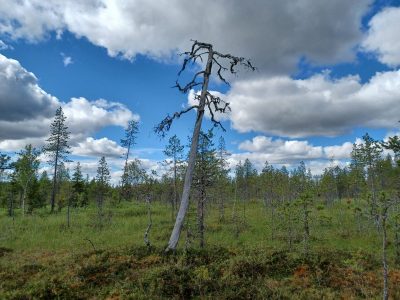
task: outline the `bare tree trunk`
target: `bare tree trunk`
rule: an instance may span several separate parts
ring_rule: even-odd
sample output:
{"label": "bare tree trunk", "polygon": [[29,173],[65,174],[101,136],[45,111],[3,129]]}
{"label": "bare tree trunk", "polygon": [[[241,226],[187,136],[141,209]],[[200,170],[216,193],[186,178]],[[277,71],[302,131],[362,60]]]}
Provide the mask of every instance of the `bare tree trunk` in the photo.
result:
{"label": "bare tree trunk", "polygon": [[67,215],[67,227],[70,228],[70,212],[71,200],[71,196],[68,196],[68,200]]}
{"label": "bare tree trunk", "polygon": [[23,193],[19,192],[19,204],[20,208],[22,205],[22,201]]}
{"label": "bare tree trunk", "polygon": [[232,214],[232,218],[235,224],[235,238],[237,239],[239,236],[239,229],[238,218],[237,207],[236,209],[237,203],[237,177],[235,180],[235,184],[234,201]]}
{"label": "bare tree trunk", "polygon": [[289,215],[288,228],[288,243],[289,251],[292,251],[293,236],[292,229],[292,220],[290,216]]}
{"label": "bare tree trunk", "polygon": [[178,200],[177,183],[177,172],[176,159],[174,156],[174,201],[173,206],[174,214],[176,213],[178,205]]}
{"label": "bare tree trunk", "polygon": [[29,178],[25,184],[23,189],[22,202],[22,214],[24,217],[25,213],[25,203],[26,197],[28,186],[30,182],[31,178]]}
{"label": "bare tree trunk", "polygon": [[103,196],[103,191],[101,191],[101,194],[97,197],[99,197],[98,200],[98,210],[99,226],[102,227],[103,225],[103,200],[104,194]]}
{"label": "bare tree trunk", "polygon": [[189,205],[189,201],[190,191],[194,169],[197,152],[198,143],[202,120],[203,118],[207,92],[208,88],[209,78],[211,73],[213,54],[212,48],[209,49],[208,57],[204,78],[198,111],[193,134],[192,139],[187,170],[185,176],[185,178],[181,201],[178,213],[173,230],[170,237],[166,251],[174,251],[177,246],[182,228],[184,219],[186,215]]}
{"label": "bare tree trunk", "polygon": [[25,216],[25,203],[26,193],[27,187],[26,184],[23,190],[22,201],[22,215]]}
{"label": "bare tree trunk", "polygon": [[13,218],[14,220],[14,201],[13,196],[11,190],[9,193],[9,202],[10,200],[9,209],[9,216]]}
{"label": "bare tree trunk", "polygon": [[130,140],[128,143],[127,152],[125,158],[124,171],[126,172],[128,164],[129,155],[131,144]]}
{"label": "bare tree trunk", "polygon": [[149,249],[151,248],[151,244],[149,239],[149,235],[152,225],[152,218],[151,205],[151,201],[150,196],[147,196],[146,202],[147,202],[148,215],[149,221],[149,222],[144,235],[144,240],[145,244],[148,248]]}
{"label": "bare tree trunk", "polygon": [[388,273],[387,254],[387,234],[386,221],[387,215],[386,210],[382,216],[382,220],[383,240],[382,258],[383,262],[383,279],[384,283],[383,290],[383,300],[387,300],[389,296],[388,291]]}
{"label": "bare tree trunk", "polygon": [[[308,207],[307,203],[304,203],[303,206],[303,210],[304,216],[303,214],[303,219],[304,233],[303,231],[304,237],[303,235],[304,243],[304,255],[307,259],[308,255],[309,249],[309,214]],[[305,201],[307,201],[306,199]]]}
{"label": "bare tree trunk", "polygon": [[55,208],[55,202],[56,188],[57,174],[58,156],[58,150],[56,153],[55,165],[54,166],[53,184],[53,185],[51,197],[51,213],[53,213]]}
{"label": "bare tree trunk", "polygon": [[127,148],[127,152],[125,156],[125,161],[123,171],[121,186],[121,191],[120,196],[122,193],[122,198],[123,196],[124,200],[130,200],[132,199],[128,199],[128,188],[130,188],[126,182],[124,182],[124,178],[126,178],[128,171],[128,161],[131,144],[129,140]]}
{"label": "bare tree trunk", "polygon": [[395,262],[398,266],[400,263],[400,227],[399,221],[397,216],[396,215],[395,224],[395,251],[396,255],[395,258]]}
{"label": "bare tree trunk", "polygon": [[225,203],[224,202],[224,194],[221,190],[219,196],[220,197],[219,210],[219,222],[222,222],[223,221],[225,217],[224,216]]}
{"label": "bare tree trunk", "polygon": [[275,236],[275,209],[272,197],[271,200],[271,240],[274,240]]}
{"label": "bare tree trunk", "polygon": [[199,240],[199,244],[200,248],[204,248],[205,243],[204,238],[204,229],[205,231],[204,222],[204,214],[205,194],[204,189],[202,186],[200,193],[198,201],[197,216],[198,214],[198,224]]}

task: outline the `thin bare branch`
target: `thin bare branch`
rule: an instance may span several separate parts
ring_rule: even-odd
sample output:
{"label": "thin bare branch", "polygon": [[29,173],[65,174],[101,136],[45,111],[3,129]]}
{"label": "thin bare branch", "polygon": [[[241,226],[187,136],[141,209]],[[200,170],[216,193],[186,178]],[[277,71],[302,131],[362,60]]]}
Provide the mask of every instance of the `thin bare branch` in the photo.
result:
{"label": "thin bare branch", "polygon": [[215,117],[215,112],[224,113],[228,110],[231,111],[231,109],[228,102],[227,102],[223,100],[219,97],[213,95],[209,92],[207,92],[206,97],[206,105],[210,113],[211,119],[211,120],[214,124],[214,126],[218,126],[224,131],[226,131],[221,122],[216,120]]}
{"label": "thin bare branch", "polygon": [[217,75],[221,81],[222,81],[226,84],[229,85],[229,84],[226,80],[222,75],[222,71],[224,71],[229,70],[226,67],[222,66],[222,64],[217,60],[214,58],[213,57],[213,62],[218,66]]}
{"label": "thin bare branch", "polygon": [[179,112],[175,112],[172,116],[169,115],[165,118],[154,128],[155,132],[161,136],[161,137],[165,137],[165,134],[169,131],[171,126],[174,119],[180,118],[181,115],[186,113],[195,108],[199,108],[199,106],[197,105],[193,105]]}
{"label": "thin bare branch", "polygon": [[202,84],[202,82],[196,82],[197,77],[204,74],[206,72],[204,71],[199,71],[193,76],[192,81],[191,81],[184,86],[183,87],[178,83],[180,82],[176,81],[176,85],[173,87],[177,87],[181,92],[186,94],[189,90],[194,88],[194,87]]}
{"label": "thin bare branch", "polygon": [[207,105],[207,107],[210,113],[211,119],[211,120],[216,128],[218,126],[225,132],[226,130],[221,123],[221,122],[216,120],[214,114],[214,113],[211,107],[209,106],[211,105]]}
{"label": "thin bare branch", "polygon": [[220,58],[224,58],[230,60],[230,71],[233,75],[234,74],[236,73],[235,68],[236,66],[240,65],[250,69],[250,70],[255,71],[256,69],[252,64],[250,60],[243,57],[237,57],[230,54],[221,54],[220,52],[214,51],[213,53],[216,57]]}
{"label": "thin bare branch", "polygon": [[[197,41],[193,41],[193,45],[192,46],[191,51],[187,51],[179,54],[180,56],[185,55],[186,57],[183,62],[182,67],[178,74],[178,77],[185,70],[188,63],[192,62],[193,64],[195,63],[197,59],[199,59],[203,62],[202,56],[209,53],[210,49],[212,49],[212,45],[211,44],[203,43]],[[206,50],[205,51],[199,54],[198,52],[202,50]]]}

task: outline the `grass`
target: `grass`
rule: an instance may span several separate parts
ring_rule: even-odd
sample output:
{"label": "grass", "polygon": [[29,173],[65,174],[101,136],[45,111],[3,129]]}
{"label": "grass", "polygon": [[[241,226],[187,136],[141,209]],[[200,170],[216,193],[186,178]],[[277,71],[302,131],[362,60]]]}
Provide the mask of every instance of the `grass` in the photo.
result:
{"label": "grass", "polygon": [[[170,298],[229,299],[249,298],[254,299],[336,299],[381,298],[381,242],[379,232],[371,222],[364,217],[358,224],[352,211],[352,203],[343,201],[329,207],[317,205],[312,209],[310,251],[307,257],[303,257],[302,226],[301,221],[296,222],[295,246],[289,252],[285,227],[285,218],[276,211],[274,226],[271,221],[271,211],[256,200],[246,204],[246,220],[241,206],[237,207],[238,225],[232,219],[232,205],[226,208],[224,221],[220,222],[216,207],[208,207],[207,216],[206,249],[198,249],[195,234],[196,224],[194,208],[190,211],[186,225],[192,232],[190,247],[185,250],[186,230],[182,235],[178,252],[174,255],[165,255],[163,250],[168,240],[173,224],[169,207],[156,203],[152,205],[153,226],[150,233],[151,249],[145,248],[143,238],[147,223],[147,206],[140,203],[124,203],[116,207],[106,207],[103,226],[98,227],[96,207],[72,210],[71,226],[67,229],[65,212],[50,215],[45,209],[36,211],[31,215],[21,216],[18,210],[14,220],[6,216],[6,210],[0,210],[0,299],[34,299],[38,298],[81,299],[166,299]],[[392,243],[389,248],[391,297],[400,298],[400,271],[394,263],[394,248]],[[236,237],[237,227],[240,233]]]}

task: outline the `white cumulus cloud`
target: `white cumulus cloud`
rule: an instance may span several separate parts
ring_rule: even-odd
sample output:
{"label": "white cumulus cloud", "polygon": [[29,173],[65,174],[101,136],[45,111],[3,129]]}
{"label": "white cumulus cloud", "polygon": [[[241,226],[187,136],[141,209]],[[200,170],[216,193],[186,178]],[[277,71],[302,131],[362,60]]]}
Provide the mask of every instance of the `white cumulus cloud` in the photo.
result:
{"label": "white cumulus cloud", "polygon": [[257,79],[253,79],[238,81],[233,84],[231,89],[224,97],[231,105],[232,111],[229,115],[233,128],[241,132],[256,131],[274,135],[292,137],[321,136],[334,136],[349,132],[356,126],[361,126],[377,128],[393,128],[397,124],[400,113],[399,101],[400,97],[400,70],[375,74],[368,82],[363,84],[358,76],[348,76],[334,80],[327,74],[318,74],[306,79],[293,79],[287,76],[261,77]]}
{"label": "white cumulus cloud", "polygon": [[399,37],[400,19],[400,7],[390,7],[384,9],[373,17],[369,23],[369,29],[365,39],[362,44],[363,48],[367,51],[376,53],[378,58],[381,62],[390,66],[395,67],[400,65],[400,41]]}
{"label": "white cumulus cloud", "polygon": [[167,59],[178,50],[186,50],[190,44],[190,39],[196,39],[214,44],[221,51],[252,58],[263,73],[281,73],[295,70],[300,57],[304,57],[309,61],[317,63],[332,63],[351,60],[354,56],[354,49],[363,37],[360,28],[362,16],[367,12],[371,0],[350,1],[346,0],[326,1],[303,0],[293,1],[273,1],[257,0],[253,1],[229,0],[216,1],[210,0],[194,0],[189,3],[184,0],[161,0],[157,1],[137,0],[88,0],[84,1],[62,0],[27,0],[21,1],[3,0],[0,6],[0,32],[14,39],[24,39],[34,42],[46,38],[52,33],[58,38],[62,38],[62,32],[67,30],[79,37],[84,37],[94,44],[106,48],[111,56],[120,55],[129,59],[134,58],[138,53],[159,59]]}
{"label": "white cumulus cloud", "polygon": [[94,156],[101,157],[101,156],[118,158],[122,156],[126,151],[126,150],[115,142],[107,138],[95,139],[91,137],[87,137],[84,141],[76,143],[78,144],[70,149],[73,155],[84,156]]}
{"label": "white cumulus cloud", "polygon": [[[314,175],[322,173],[325,168],[338,165],[342,167],[347,164],[351,156],[351,152],[354,144],[350,142],[345,142],[341,145],[323,146],[314,146],[309,141],[303,140],[285,140],[279,138],[275,139],[271,137],[263,136],[257,136],[252,139],[240,143],[238,149],[244,151],[239,153],[233,153],[229,156],[228,160],[230,168],[234,169],[239,162],[249,159],[257,170],[261,171],[266,162],[273,165],[278,168],[284,166],[290,169],[295,167],[302,161],[309,167]],[[354,143],[361,143],[361,139],[357,139]]]}
{"label": "white cumulus cloud", "polygon": [[41,146],[45,143],[56,109],[61,106],[67,118],[66,122],[71,133],[71,145],[75,146],[79,142],[87,142],[86,138],[103,128],[109,126],[116,126],[125,127],[129,120],[139,120],[139,115],[133,113],[123,104],[102,99],[91,101],[83,97],[71,99],[67,102],[62,102],[42,89],[39,85],[36,76],[22,67],[18,61],[6,57],[0,53],[0,149],[10,151],[19,150],[29,142],[37,146]]}

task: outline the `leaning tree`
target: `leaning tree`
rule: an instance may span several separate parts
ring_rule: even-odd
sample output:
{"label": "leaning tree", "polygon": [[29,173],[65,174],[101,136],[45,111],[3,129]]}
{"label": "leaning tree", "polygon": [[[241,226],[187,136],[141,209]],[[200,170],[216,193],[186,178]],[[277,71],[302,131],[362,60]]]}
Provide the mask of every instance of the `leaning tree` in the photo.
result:
{"label": "leaning tree", "polygon": [[154,130],[162,136],[169,130],[174,120],[193,109],[197,109],[197,115],[191,141],[188,164],[185,177],[180,207],[178,212],[173,230],[170,237],[166,251],[174,251],[177,246],[183,225],[183,222],[189,206],[189,198],[193,174],[195,165],[197,150],[202,121],[206,108],[210,114],[211,120],[215,126],[219,126],[224,130],[223,126],[215,117],[215,113],[224,113],[230,110],[229,104],[217,96],[212,94],[208,89],[210,78],[212,74],[213,65],[216,66],[215,76],[224,83],[229,84],[225,78],[224,71],[235,75],[237,66],[243,66],[252,70],[256,70],[249,60],[242,57],[234,56],[230,54],[223,54],[214,50],[212,44],[200,42],[195,40],[192,45],[191,50],[180,54],[185,56],[181,69],[178,74],[178,76],[190,65],[200,61],[203,62],[203,58],[207,57],[205,69],[195,73],[191,81],[182,86],[177,79],[175,87],[185,94],[196,87],[201,87],[201,93],[195,95],[196,104],[189,107],[179,112],[175,112],[172,116],[168,115]]}
{"label": "leaning tree", "polygon": [[128,165],[129,157],[131,150],[131,149],[136,143],[136,141],[137,135],[139,131],[138,126],[139,126],[139,122],[134,120],[132,120],[128,122],[128,126],[125,130],[125,138],[121,140],[121,145],[126,148],[125,161],[122,178],[121,183],[121,187],[122,195],[125,200],[128,200],[129,196],[129,185],[128,181],[129,177],[128,172]]}

